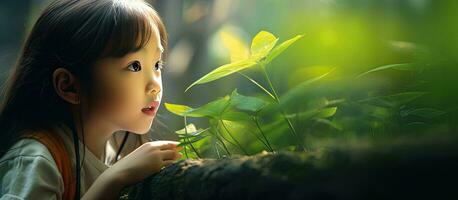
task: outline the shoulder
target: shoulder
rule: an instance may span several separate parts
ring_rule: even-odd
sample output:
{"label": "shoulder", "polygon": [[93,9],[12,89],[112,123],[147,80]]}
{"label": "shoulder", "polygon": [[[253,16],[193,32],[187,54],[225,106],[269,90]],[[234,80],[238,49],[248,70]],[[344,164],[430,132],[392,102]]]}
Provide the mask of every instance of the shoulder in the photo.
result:
{"label": "shoulder", "polygon": [[35,199],[35,198],[56,199],[60,198],[63,192],[63,181],[56,164],[51,154],[45,145],[34,139],[24,138],[15,143],[5,155],[0,160],[0,185],[2,185],[0,192],[0,199],[13,197],[14,196],[26,199],[30,198]]}
{"label": "shoulder", "polygon": [[16,142],[10,149],[0,160],[0,165],[1,163],[10,161],[11,159],[24,158],[38,158],[43,159],[51,164],[56,165],[56,164],[50,152],[45,145],[40,142],[37,140],[29,138],[23,138]]}

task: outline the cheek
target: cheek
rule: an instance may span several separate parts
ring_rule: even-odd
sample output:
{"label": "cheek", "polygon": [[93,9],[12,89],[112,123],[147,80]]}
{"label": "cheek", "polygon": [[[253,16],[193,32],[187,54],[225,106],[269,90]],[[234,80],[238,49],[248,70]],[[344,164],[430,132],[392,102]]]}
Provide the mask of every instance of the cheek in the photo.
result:
{"label": "cheek", "polygon": [[157,97],[160,101],[162,99],[162,95],[164,90],[162,82],[162,76],[160,76],[159,79],[158,83],[160,88],[160,92],[159,92]]}
{"label": "cheek", "polygon": [[122,80],[118,79],[116,81],[112,81],[108,80],[98,82],[100,83],[95,95],[96,97],[94,100],[94,108],[99,114],[108,119],[116,121],[123,121],[123,119],[128,119],[134,117],[140,113],[144,103],[144,90],[142,89],[142,85],[141,80],[137,79]]}

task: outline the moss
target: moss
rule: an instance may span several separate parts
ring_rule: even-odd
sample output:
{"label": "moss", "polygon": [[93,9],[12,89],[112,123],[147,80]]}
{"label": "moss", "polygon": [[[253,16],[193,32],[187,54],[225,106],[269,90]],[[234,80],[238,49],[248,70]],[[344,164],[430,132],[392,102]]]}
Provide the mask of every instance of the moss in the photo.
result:
{"label": "moss", "polygon": [[417,143],[407,142],[385,142],[375,145],[353,146],[338,146],[311,152],[291,152],[263,153],[252,156],[241,156],[222,159],[182,160],[152,176],[142,182],[123,191],[123,199],[282,199],[307,199],[311,198],[338,199],[383,199],[420,198],[424,197],[439,198],[454,194],[453,184],[447,183],[458,179],[458,148],[456,140],[423,140]]}

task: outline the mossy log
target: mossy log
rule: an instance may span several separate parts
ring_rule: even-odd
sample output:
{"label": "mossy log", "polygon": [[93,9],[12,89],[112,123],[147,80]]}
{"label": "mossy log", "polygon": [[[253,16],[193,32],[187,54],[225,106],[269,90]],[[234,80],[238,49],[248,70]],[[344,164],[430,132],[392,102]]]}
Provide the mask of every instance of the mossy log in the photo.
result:
{"label": "mossy log", "polygon": [[314,152],[291,152],[263,153],[252,156],[248,156],[220,159],[182,160],[164,169],[158,173],[133,186],[127,188],[122,192],[121,199],[181,199],[185,200],[244,199],[393,199],[458,199],[458,195],[455,191],[458,185],[458,149],[457,142],[449,140],[438,141],[419,144],[411,144],[403,143],[354,148],[342,147],[329,148]]}

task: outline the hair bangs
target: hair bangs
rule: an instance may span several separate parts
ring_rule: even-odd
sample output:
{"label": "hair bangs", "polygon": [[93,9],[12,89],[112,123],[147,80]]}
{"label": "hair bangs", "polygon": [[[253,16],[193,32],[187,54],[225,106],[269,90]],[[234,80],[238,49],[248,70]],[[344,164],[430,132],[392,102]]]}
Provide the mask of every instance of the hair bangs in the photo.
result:
{"label": "hair bangs", "polygon": [[152,36],[156,35],[157,30],[163,48],[166,48],[167,38],[164,24],[162,22],[158,14],[150,5],[140,1],[129,2],[123,1],[114,1],[112,13],[114,24],[113,30],[107,45],[101,57],[122,57],[129,53],[136,52],[147,45]]}

